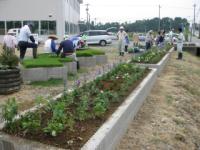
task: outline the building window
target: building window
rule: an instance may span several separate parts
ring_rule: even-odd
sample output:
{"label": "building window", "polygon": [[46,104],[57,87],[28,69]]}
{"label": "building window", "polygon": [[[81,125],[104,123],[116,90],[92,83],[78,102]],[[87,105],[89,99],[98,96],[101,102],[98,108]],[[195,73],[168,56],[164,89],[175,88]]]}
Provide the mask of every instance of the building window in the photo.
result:
{"label": "building window", "polygon": [[70,31],[69,30],[69,23],[65,21],[65,34],[67,34],[68,35]]}
{"label": "building window", "polygon": [[23,21],[23,25],[28,25],[30,22],[33,26],[33,27],[31,31],[33,33],[38,33],[39,35],[39,21]]}
{"label": "building window", "polygon": [[5,22],[4,21],[0,21],[0,35],[4,35],[5,33]]}
{"label": "building window", "polygon": [[41,21],[41,35],[57,34],[56,33],[56,21]]}
{"label": "building window", "polygon": [[6,22],[7,28],[7,32],[9,29],[16,28],[21,28],[22,26],[21,21],[8,21]]}

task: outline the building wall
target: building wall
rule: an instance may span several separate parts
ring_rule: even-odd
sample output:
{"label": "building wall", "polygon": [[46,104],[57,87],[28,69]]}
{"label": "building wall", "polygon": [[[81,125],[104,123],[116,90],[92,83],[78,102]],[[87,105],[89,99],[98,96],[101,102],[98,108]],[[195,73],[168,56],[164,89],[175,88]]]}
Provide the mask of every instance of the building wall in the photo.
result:
{"label": "building wall", "polygon": [[[17,21],[32,20],[38,21],[45,20],[51,20],[56,21],[57,34],[59,37],[61,39],[65,33],[65,22],[76,24],[78,27],[78,23],[80,16],[80,6],[79,2],[83,2],[80,0],[33,0],[35,1],[29,0],[0,0],[0,21]],[[75,10],[74,7],[69,5],[70,4],[76,4],[76,6],[79,6],[79,10]]]}

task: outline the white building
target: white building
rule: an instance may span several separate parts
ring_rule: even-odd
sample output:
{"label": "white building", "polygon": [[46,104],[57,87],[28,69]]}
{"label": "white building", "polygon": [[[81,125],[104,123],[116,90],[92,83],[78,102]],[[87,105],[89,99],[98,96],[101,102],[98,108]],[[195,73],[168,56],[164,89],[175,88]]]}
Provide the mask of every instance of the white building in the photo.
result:
{"label": "white building", "polygon": [[80,4],[84,1],[82,0],[0,0],[0,35],[4,35],[8,29],[15,28],[19,28],[28,22],[33,22],[34,26],[33,32],[38,34],[42,36],[46,36],[50,34],[57,34],[61,40],[62,37],[63,39],[64,34],[75,34],[79,32],[79,28],[78,23],[80,19]]}

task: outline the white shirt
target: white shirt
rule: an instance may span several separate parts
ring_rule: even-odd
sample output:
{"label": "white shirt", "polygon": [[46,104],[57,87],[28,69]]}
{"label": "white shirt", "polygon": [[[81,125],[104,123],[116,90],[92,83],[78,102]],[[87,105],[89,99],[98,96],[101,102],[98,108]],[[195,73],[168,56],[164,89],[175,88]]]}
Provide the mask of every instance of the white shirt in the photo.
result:
{"label": "white shirt", "polygon": [[5,35],[3,40],[3,44],[7,45],[6,46],[6,47],[11,48],[15,48],[16,44],[17,46],[17,41],[15,37],[11,35]]}
{"label": "white shirt", "polygon": [[28,42],[29,39],[31,35],[31,33],[30,29],[28,25],[23,26],[20,30],[19,37],[19,41],[23,41]]}
{"label": "white shirt", "polygon": [[120,30],[117,34],[118,40],[125,40],[125,38],[127,35],[128,34],[124,31],[121,32]]}
{"label": "white shirt", "polygon": [[183,33],[182,32],[178,35],[177,48],[178,52],[182,52],[183,44],[183,43],[185,39]]}
{"label": "white shirt", "polygon": [[51,53],[52,52],[51,45],[51,39],[47,39],[49,40],[46,40],[44,45],[44,49],[46,53]]}

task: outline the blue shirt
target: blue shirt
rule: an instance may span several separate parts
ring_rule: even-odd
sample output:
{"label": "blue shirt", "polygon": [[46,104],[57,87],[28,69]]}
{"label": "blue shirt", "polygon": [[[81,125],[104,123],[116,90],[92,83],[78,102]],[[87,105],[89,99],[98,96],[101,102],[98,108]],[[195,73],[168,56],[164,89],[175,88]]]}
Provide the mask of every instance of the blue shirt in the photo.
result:
{"label": "blue shirt", "polygon": [[66,40],[61,42],[58,50],[60,52],[63,48],[63,53],[73,53],[74,51],[74,46],[72,41],[70,40]]}
{"label": "blue shirt", "polygon": [[56,49],[56,44],[54,40],[52,38],[51,43],[51,48],[52,52],[56,53],[54,52],[58,51]]}

